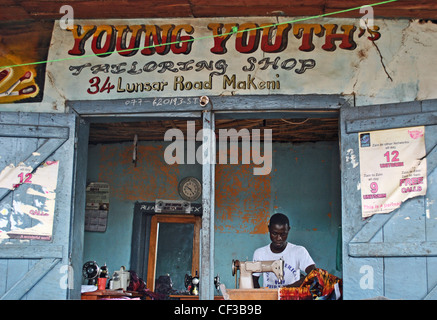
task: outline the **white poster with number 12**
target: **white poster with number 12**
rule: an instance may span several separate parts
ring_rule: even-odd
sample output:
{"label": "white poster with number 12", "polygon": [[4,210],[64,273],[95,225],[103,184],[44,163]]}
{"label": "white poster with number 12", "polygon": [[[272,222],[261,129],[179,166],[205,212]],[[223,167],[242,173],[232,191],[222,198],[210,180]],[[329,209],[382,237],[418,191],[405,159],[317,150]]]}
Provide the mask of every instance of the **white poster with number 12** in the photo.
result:
{"label": "white poster with number 12", "polygon": [[388,213],[400,207],[403,202],[410,198],[425,195],[427,187],[427,176],[425,138],[425,130],[424,126],[365,132],[359,133],[359,146],[361,189],[362,217],[366,218],[375,214]]}

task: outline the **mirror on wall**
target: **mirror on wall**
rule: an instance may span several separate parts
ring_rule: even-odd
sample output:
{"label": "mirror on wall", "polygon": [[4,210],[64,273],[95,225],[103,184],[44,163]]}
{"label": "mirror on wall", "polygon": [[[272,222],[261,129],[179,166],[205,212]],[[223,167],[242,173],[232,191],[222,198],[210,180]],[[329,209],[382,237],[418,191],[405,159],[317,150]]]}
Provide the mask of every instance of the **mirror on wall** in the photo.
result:
{"label": "mirror on wall", "polygon": [[201,219],[199,216],[189,215],[163,214],[161,215],[154,215],[151,220],[150,232],[147,279],[147,288],[153,291],[155,290],[155,282],[160,276],[169,274],[173,283],[173,288],[182,292],[185,288],[184,282],[185,274],[189,274],[194,275],[199,269],[199,246]]}

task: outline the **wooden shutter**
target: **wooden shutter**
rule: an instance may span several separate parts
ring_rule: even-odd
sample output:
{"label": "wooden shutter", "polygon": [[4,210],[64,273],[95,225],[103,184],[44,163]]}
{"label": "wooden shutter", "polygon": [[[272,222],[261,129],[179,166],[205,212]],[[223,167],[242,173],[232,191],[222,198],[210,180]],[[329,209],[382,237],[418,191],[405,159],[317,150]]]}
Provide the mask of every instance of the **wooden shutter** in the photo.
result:
{"label": "wooden shutter", "polygon": [[[67,299],[68,285],[66,278],[67,274],[62,272],[62,266],[69,266],[68,252],[70,239],[73,177],[75,116],[66,114],[53,114],[0,112],[0,171],[10,164],[16,166],[21,162],[35,170],[46,161],[59,161],[58,178],[56,192],[53,227],[51,241],[41,240],[0,239],[0,299]],[[13,205],[14,198],[24,183],[13,190],[5,188],[0,188],[0,208]]]}
{"label": "wooden shutter", "polygon": [[[437,161],[437,100],[430,100],[404,103],[358,107],[346,107],[341,109],[341,136],[342,208],[343,252],[344,299],[361,299],[382,296],[392,299],[437,299],[437,291],[437,174],[435,169]],[[359,132],[425,125],[425,135],[428,183],[427,196],[415,197],[404,202],[399,209],[387,214],[378,214],[364,220],[361,216],[360,167],[358,140]]]}

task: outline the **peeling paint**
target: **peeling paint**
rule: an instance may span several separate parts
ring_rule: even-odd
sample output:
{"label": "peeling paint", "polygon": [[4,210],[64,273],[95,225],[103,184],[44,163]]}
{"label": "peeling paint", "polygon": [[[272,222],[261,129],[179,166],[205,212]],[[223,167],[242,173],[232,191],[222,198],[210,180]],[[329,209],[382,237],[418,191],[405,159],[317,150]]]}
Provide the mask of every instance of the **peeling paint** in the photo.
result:
{"label": "peeling paint", "polygon": [[[100,148],[99,171],[99,181],[110,183],[111,187],[111,196],[120,200],[127,200],[136,201],[140,200],[149,201],[153,201],[158,198],[165,199],[178,199],[180,198],[177,192],[179,169],[179,165],[168,165],[163,158],[164,152],[164,146],[148,145],[137,145],[137,166],[132,165],[132,154],[134,146],[129,144],[125,146],[113,145],[102,145]],[[118,183],[111,183],[115,181]]]}
{"label": "peeling paint", "polygon": [[227,233],[240,233],[263,234],[268,232],[267,227],[270,216],[271,175],[259,176],[252,175],[253,165],[216,165],[216,221],[215,230]]}
{"label": "peeling paint", "polygon": [[426,214],[426,218],[429,219],[430,219],[431,215],[430,214],[430,208],[434,203],[436,201],[428,198],[426,198],[426,208],[425,210]]}
{"label": "peeling paint", "polygon": [[348,162],[352,163],[353,168],[355,168],[357,167],[359,163],[357,162],[355,154],[353,149],[348,149],[346,152],[346,162]]}

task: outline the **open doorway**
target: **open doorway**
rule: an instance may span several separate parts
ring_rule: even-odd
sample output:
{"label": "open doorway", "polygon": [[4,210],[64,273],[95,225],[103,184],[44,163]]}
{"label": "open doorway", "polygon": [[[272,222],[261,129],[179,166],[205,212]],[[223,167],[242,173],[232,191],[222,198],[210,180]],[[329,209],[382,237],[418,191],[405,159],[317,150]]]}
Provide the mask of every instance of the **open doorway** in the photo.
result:
{"label": "open doorway", "polygon": [[[219,274],[222,282],[229,288],[235,288],[237,284],[230,267],[232,260],[252,260],[255,249],[269,244],[268,223],[270,217],[275,213],[284,213],[289,218],[291,226],[288,241],[306,247],[318,267],[326,270],[330,273],[341,277],[341,193],[339,141],[338,134],[338,114],[334,112],[311,114],[311,112],[303,113],[276,114],[264,112],[260,114],[246,114],[237,118],[235,114],[216,114],[216,132],[234,129],[238,131],[245,127],[252,138],[257,129],[262,134],[268,129],[272,130],[271,163],[269,169],[265,159],[264,163],[257,163],[244,164],[242,159],[247,151],[239,144],[239,164],[216,164],[215,173],[215,273]],[[264,175],[254,175],[254,168],[263,167],[268,174]],[[269,151],[261,144],[266,141],[261,137],[260,154]],[[250,151],[253,161],[255,149]],[[241,134],[239,142],[244,140]]]}
{"label": "open doorway", "polygon": [[[250,260],[255,249],[268,241],[267,224],[269,217],[276,212],[283,212],[289,216],[292,226],[289,241],[306,246],[311,253],[318,266],[333,274],[341,276],[341,255],[339,241],[341,220],[340,171],[337,112],[313,115],[309,112],[298,116],[267,114],[272,118],[267,118],[265,113],[257,115],[216,114],[215,126],[217,136],[220,129],[272,130],[272,166],[269,175],[253,176],[253,164],[216,164],[215,187],[214,248],[215,252],[214,273],[219,275],[222,282],[231,288],[234,284],[230,268],[232,259]],[[108,182],[110,186],[110,201],[106,230],[102,232],[85,232],[84,249],[84,261],[94,260],[107,265],[111,274],[122,266],[131,269],[134,222],[133,217],[135,202],[153,202],[157,199],[181,199],[177,185],[184,177],[192,176],[202,180],[202,166],[199,162],[170,165],[164,159],[165,148],[172,142],[164,142],[164,133],[170,129],[177,129],[187,134],[189,122],[194,124],[196,132],[202,128],[202,121],[198,119],[160,119],[143,121],[91,123],[89,139],[88,182]],[[143,268],[136,271],[145,280],[147,270]],[[143,249],[143,257],[147,258],[147,244]],[[179,268],[180,264],[174,263],[174,269]],[[147,242],[147,233],[142,241]],[[181,285],[176,290],[185,290]],[[201,143],[197,141],[196,150]],[[188,275],[192,270],[185,270]],[[201,204],[201,198],[196,201]]]}
{"label": "open doorway", "polygon": [[[154,204],[157,199],[182,201],[178,185],[185,177],[193,177],[201,181],[202,177],[202,166],[197,163],[188,163],[182,159],[187,155],[182,155],[181,163],[169,164],[166,158],[166,150],[172,141],[164,141],[164,135],[168,130],[178,129],[183,133],[187,132],[187,119],[172,118],[168,119],[147,120],[123,122],[96,122],[90,124],[87,183],[97,182],[109,184],[109,207],[105,229],[101,232],[85,231],[83,262],[91,260],[108,267],[110,276],[124,265],[127,270],[134,270],[142,279],[147,280],[148,255],[151,223],[151,215],[143,219],[144,226],[138,226],[134,216],[138,203]],[[193,260],[188,249],[177,253],[176,262],[167,263],[157,260],[155,264],[158,272],[162,270],[163,275],[171,274],[175,291],[184,291],[184,275],[192,273],[191,262],[186,260]],[[177,243],[183,249],[193,242],[193,230],[183,235],[178,234],[162,235],[161,233],[170,228],[164,228],[164,223],[159,229],[159,243],[155,241],[157,248],[164,246],[164,236],[168,243]],[[191,119],[197,131],[201,125],[201,120]],[[201,197],[192,201],[197,204],[201,203]],[[172,230],[186,230],[186,227]],[[138,256],[131,257],[138,251]],[[158,252],[157,257],[164,256]],[[187,245],[182,243],[186,239]],[[164,247],[170,248],[171,244]]]}

